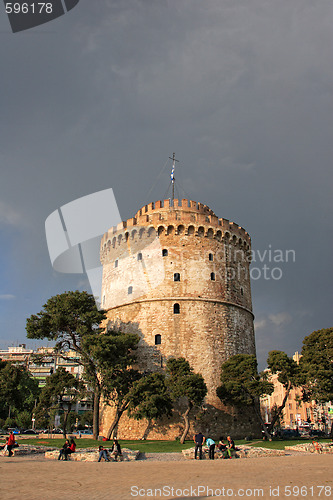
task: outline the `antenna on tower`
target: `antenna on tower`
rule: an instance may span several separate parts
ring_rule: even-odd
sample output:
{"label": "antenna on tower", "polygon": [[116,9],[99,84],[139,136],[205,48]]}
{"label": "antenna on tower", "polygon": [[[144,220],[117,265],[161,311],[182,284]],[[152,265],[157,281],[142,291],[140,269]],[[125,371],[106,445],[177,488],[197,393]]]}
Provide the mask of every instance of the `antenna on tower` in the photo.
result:
{"label": "antenna on tower", "polygon": [[173,153],[173,157],[169,157],[173,162],[172,168],[171,175],[172,191],[172,201],[174,201],[174,195],[175,179],[174,175],[175,167],[175,163],[180,161],[175,159],[175,153]]}

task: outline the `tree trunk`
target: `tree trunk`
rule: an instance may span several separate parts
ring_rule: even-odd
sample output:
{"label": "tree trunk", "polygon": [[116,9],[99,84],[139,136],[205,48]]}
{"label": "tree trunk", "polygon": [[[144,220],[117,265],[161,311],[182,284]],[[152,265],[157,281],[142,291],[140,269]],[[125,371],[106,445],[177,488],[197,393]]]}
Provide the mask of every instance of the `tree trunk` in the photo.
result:
{"label": "tree trunk", "polygon": [[94,391],[93,412],[93,439],[97,440],[98,439],[99,431],[99,414],[100,394],[100,388],[97,386],[95,386]]}
{"label": "tree trunk", "polygon": [[67,423],[69,411],[67,410],[64,411],[63,428],[63,436],[65,440],[67,436]]}
{"label": "tree trunk", "polygon": [[109,441],[111,437],[113,432],[117,426],[124,411],[125,411],[126,407],[122,407],[118,408],[117,406],[116,411],[116,413],[111,425],[107,433],[106,439],[107,438]]}
{"label": "tree trunk", "polygon": [[152,421],[151,419],[148,419],[148,423],[146,428],[142,437],[142,440],[146,440],[151,429],[151,425]]}
{"label": "tree trunk", "polygon": [[69,414],[71,410],[71,405],[72,404],[68,403],[68,407],[67,410],[64,410],[63,428],[63,436],[65,440],[67,436],[67,423]]}
{"label": "tree trunk", "polygon": [[269,433],[264,422],[259,409],[258,408],[259,405],[257,401],[253,400],[253,407],[259,421],[266,437],[269,441],[272,441],[271,435]]}
{"label": "tree trunk", "polygon": [[285,396],[282,402],[282,403],[278,409],[276,414],[272,420],[271,424],[270,425],[267,430],[268,430],[269,434],[271,432],[273,428],[275,423],[278,419],[280,415],[281,415],[284,408],[290,392],[292,386],[290,381],[288,381],[288,385],[287,387]]}
{"label": "tree trunk", "polygon": [[185,424],[183,433],[180,439],[180,443],[183,444],[184,444],[185,440],[189,430],[190,425],[189,422],[189,414],[193,406],[190,402],[188,406],[188,407],[184,414],[182,415],[184,419]]}

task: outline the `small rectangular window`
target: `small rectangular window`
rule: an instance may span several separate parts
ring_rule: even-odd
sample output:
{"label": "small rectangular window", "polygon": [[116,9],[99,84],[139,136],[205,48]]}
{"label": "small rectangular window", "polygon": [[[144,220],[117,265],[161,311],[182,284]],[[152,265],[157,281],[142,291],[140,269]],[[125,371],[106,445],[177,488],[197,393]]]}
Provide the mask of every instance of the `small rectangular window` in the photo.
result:
{"label": "small rectangular window", "polygon": [[128,294],[132,294],[133,290],[133,288],[134,287],[130,286],[128,288]]}
{"label": "small rectangular window", "polygon": [[156,335],[155,336],[155,345],[160,345],[161,343],[161,336],[162,335],[158,334]]}

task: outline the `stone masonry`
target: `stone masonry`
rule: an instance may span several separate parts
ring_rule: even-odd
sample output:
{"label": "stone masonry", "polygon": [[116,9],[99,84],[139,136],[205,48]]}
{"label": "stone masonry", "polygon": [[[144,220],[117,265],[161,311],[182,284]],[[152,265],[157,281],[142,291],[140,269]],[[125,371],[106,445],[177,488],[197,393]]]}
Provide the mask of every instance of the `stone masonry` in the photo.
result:
{"label": "stone masonry", "polygon": [[[220,365],[231,356],[240,353],[255,354],[255,347],[252,306],[249,271],[251,242],[250,236],[243,228],[228,220],[219,218],[206,205],[185,199],[157,201],[141,208],[134,217],[109,230],[101,240],[101,261],[103,265],[102,306],[107,312],[107,323],[110,328],[117,326],[126,331],[138,333],[141,338],[138,351],[138,365],[142,371],[163,370],[168,357],[186,357],[196,373],[202,373],[209,391],[203,409],[197,412],[192,431],[200,427],[203,432],[212,434],[232,433],[241,437],[258,432],[252,414],[236,414],[222,405],[216,394],[216,388],[220,382]],[[173,419],[162,422],[162,427],[154,426],[148,438],[175,438],[181,434],[181,422],[176,414]],[[133,421],[124,416],[119,423],[118,436],[129,439],[141,437],[146,424]],[[109,407],[102,407],[101,433],[105,435],[112,418],[113,410]]]}

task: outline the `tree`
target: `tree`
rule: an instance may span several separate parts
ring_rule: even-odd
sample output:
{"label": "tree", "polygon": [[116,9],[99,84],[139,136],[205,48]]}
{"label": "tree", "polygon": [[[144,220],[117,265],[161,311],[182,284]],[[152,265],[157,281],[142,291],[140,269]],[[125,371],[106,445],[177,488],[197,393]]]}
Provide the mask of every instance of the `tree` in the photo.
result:
{"label": "tree", "polygon": [[243,354],[238,354],[233,356],[228,360],[222,364],[221,380],[222,385],[217,388],[216,394],[224,404],[235,406],[240,408],[249,407],[253,408],[255,414],[267,438],[271,441],[271,437],[267,430],[260,412],[258,401],[261,396],[272,393],[274,389],[273,384],[267,381],[264,374],[258,374],[257,367],[257,361],[255,355]]}
{"label": "tree", "polygon": [[163,374],[155,372],[142,377],[134,384],[130,392],[128,410],[129,416],[133,417],[138,420],[145,418],[148,422],[146,429],[143,435],[142,439],[146,439],[151,427],[152,421],[171,414],[172,406],[172,402],[165,383],[165,377]]}
{"label": "tree", "polygon": [[167,376],[167,383],[173,401],[178,401],[182,398],[184,398],[186,402],[186,406],[185,410],[182,414],[184,421],[184,429],[180,441],[182,445],[184,443],[190,427],[189,415],[193,407],[197,406],[201,406],[207,393],[207,387],[201,374],[192,373],[194,372],[188,361],[184,358],[170,358],[167,362],[166,368]]}
{"label": "tree", "polygon": [[94,297],[86,292],[73,291],[61,294],[49,299],[41,312],[28,318],[26,328],[28,338],[45,339],[56,342],[55,348],[66,360],[66,351],[73,350],[79,354],[78,363],[84,367],[84,378],[90,385],[94,393],[93,408],[93,435],[96,440],[99,432],[99,409],[100,399],[105,386],[105,382],[113,368],[118,366],[119,362],[123,363],[123,357],[133,358],[131,352],[135,347],[139,339],[136,334],[124,334],[120,332],[108,331],[100,327],[101,322],[106,319],[105,312],[96,308]]}
{"label": "tree", "polygon": [[303,399],[306,400],[312,399],[321,402],[333,401],[333,328],[328,328],[315,331],[308,336],[304,338],[302,352],[302,356],[300,360],[301,381],[303,386]]}
{"label": "tree", "polygon": [[46,383],[41,392],[39,404],[36,409],[37,416],[41,413],[49,412],[52,409],[63,410],[63,435],[66,439],[68,417],[72,409],[73,404],[79,401],[84,396],[86,391],[84,383],[68,372],[63,367],[59,367],[56,372],[46,378]]}
{"label": "tree", "polygon": [[[33,378],[26,368],[20,365],[13,364],[8,361],[0,361],[0,418],[4,419],[11,418],[15,420],[15,416],[19,418],[20,413],[27,412],[30,414],[30,422],[31,420],[31,413],[40,392],[37,381]],[[23,415],[21,415],[21,420],[23,419]],[[25,421],[27,420],[25,416]]]}
{"label": "tree", "polygon": [[[85,377],[88,382],[93,385],[95,393],[94,395],[95,399],[97,390],[100,398],[102,394],[109,403],[114,398],[116,404],[121,401],[122,394],[121,391],[125,392],[126,382],[129,382],[134,376],[134,370],[128,369],[135,361],[134,351],[136,350],[139,339],[138,334],[126,333],[110,329],[102,335],[96,336],[91,335],[86,337],[82,342],[83,348],[90,356],[94,363],[85,368]],[[120,407],[119,419],[122,414]],[[95,417],[95,404],[94,406],[94,419]]]}
{"label": "tree", "polygon": [[115,415],[108,431],[106,437],[109,440],[115,431],[123,414],[127,409],[130,403],[131,390],[133,387],[134,383],[142,377],[139,371],[129,368],[125,368],[121,370],[114,370],[111,376],[107,381],[105,392],[105,401],[110,405],[115,407]]}
{"label": "tree", "polygon": [[278,374],[278,381],[282,384],[285,389],[285,395],[281,404],[278,408],[276,408],[271,422],[267,429],[268,433],[271,433],[275,423],[279,420],[288,398],[290,392],[292,388],[297,386],[299,382],[299,371],[297,363],[292,358],[287,356],[287,354],[281,351],[275,350],[269,352],[267,362],[271,374]]}

